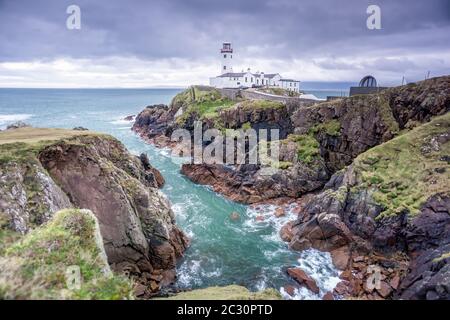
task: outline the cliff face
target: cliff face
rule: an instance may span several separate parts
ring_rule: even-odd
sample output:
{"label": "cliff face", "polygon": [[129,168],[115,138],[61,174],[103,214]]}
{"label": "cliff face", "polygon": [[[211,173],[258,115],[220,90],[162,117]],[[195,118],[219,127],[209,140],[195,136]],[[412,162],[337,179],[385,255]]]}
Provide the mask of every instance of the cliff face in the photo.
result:
{"label": "cliff face", "polygon": [[[0,258],[0,299],[95,299],[120,300],[133,298],[133,285],[130,280],[123,276],[113,274],[108,264],[97,219],[90,210],[67,209],[58,212],[45,224],[27,233],[24,237],[8,247]],[[77,266],[80,271],[81,278],[68,279],[67,274],[76,276],[76,273],[68,273],[69,267]]]}
{"label": "cliff face", "polygon": [[[341,293],[363,297],[367,296],[388,298],[393,296],[408,299],[450,299],[449,287],[450,271],[448,267],[450,242],[450,168],[449,164],[450,144],[450,114],[447,113],[392,140],[363,153],[355,159],[349,167],[335,174],[320,193],[307,202],[297,221],[287,226],[289,236],[285,238],[294,250],[303,250],[311,247],[332,252],[341,268],[348,271],[345,281],[346,289]],[[383,265],[382,272],[385,280],[380,290],[373,292],[363,286],[368,278],[367,267],[371,264]]]}
{"label": "cliff face", "polygon": [[193,129],[193,121],[198,120],[202,121],[205,129],[213,127],[221,130],[246,128],[263,129],[279,129],[281,142],[280,161],[273,174],[264,174],[260,165],[240,165],[233,167],[226,167],[219,165],[205,165],[184,164],[181,171],[196,183],[211,185],[215,191],[222,193],[230,199],[245,203],[252,203],[279,197],[298,197],[306,193],[321,189],[334,173],[348,165],[360,154],[373,147],[394,138],[401,130],[408,130],[419,124],[430,120],[432,116],[444,114],[450,110],[450,77],[441,77],[409,85],[388,89],[377,94],[347,98],[313,105],[294,100],[287,104],[258,100],[246,100],[230,102],[214,93],[192,94],[189,89],[176,97],[170,107],[157,106],[147,108],[137,116],[133,129],[149,142],[164,146],[173,146],[174,142],[170,142],[170,134],[177,128]]}
{"label": "cliff face", "polygon": [[350,164],[355,157],[365,151],[381,143],[392,139],[400,130],[409,129],[418,124],[429,121],[432,116],[441,115],[450,110],[450,76],[423,81],[415,84],[387,89],[377,94],[359,96],[318,104],[308,108],[300,108],[292,115],[292,123],[295,128],[294,132],[299,135],[312,134],[320,144],[320,153],[330,170],[334,172]]}
{"label": "cliff face", "polygon": [[173,213],[168,202],[157,188],[164,182],[158,171],[151,167],[145,156],[140,159],[129,154],[122,144],[110,136],[91,133],[52,129],[23,128],[0,133],[2,156],[0,160],[0,213],[5,227],[23,234],[46,222],[60,209],[73,207],[90,209],[98,219],[108,261],[114,271],[127,274],[138,279],[146,287],[140,289],[140,294],[149,295],[161,286],[173,280],[176,261],[182,254],[188,244],[188,240],[175,224]]}

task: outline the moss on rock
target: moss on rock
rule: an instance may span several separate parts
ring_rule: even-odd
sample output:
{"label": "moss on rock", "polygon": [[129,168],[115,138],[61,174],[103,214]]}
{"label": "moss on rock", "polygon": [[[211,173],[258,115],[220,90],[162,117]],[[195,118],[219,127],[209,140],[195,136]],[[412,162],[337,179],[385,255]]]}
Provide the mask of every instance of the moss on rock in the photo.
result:
{"label": "moss on rock", "polygon": [[339,121],[335,119],[332,120],[318,124],[311,128],[309,131],[310,134],[316,134],[320,132],[324,132],[328,135],[333,136],[339,136],[341,128],[341,125]]}
{"label": "moss on rock", "polygon": [[372,190],[373,200],[384,208],[381,217],[391,216],[406,211],[413,215],[419,212],[421,206],[430,196],[440,193],[449,194],[450,168],[448,160],[450,153],[450,113],[433,120],[402,135],[361,154],[354,162],[354,167],[362,181],[360,188]]}
{"label": "moss on rock", "polygon": [[291,135],[287,138],[297,143],[298,148],[297,149],[297,154],[298,160],[307,164],[312,163],[316,158],[320,156],[319,143],[312,135]]}
{"label": "moss on rock", "polygon": [[[57,212],[48,223],[32,231],[17,242],[9,246],[4,252],[4,256],[0,258],[0,299],[127,299],[132,298],[132,282],[124,277],[113,275],[109,267],[104,250],[97,220],[89,210],[67,209]],[[69,289],[66,280],[66,272],[70,266],[77,266],[80,271],[80,287]]]}

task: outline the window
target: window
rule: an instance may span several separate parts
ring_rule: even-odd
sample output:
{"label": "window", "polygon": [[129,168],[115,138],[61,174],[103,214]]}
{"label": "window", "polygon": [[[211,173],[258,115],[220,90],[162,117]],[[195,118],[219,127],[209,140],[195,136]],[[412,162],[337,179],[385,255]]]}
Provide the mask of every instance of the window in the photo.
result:
{"label": "window", "polygon": [[224,58],[228,57],[226,56],[228,55],[224,54]]}
{"label": "window", "polygon": [[248,82],[248,78],[246,76],[245,78],[245,82]]}
{"label": "window", "polygon": [[226,66],[223,66],[223,70],[226,70]]}
{"label": "window", "polygon": [[232,59],[232,55],[230,55],[230,59]]}
{"label": "window", "polygon": [[256,84],[259,84],[259,79],[256,79]]}
{"label": "window", "polygon": [[251,77],[251,81],[253,84],[253,77]]}

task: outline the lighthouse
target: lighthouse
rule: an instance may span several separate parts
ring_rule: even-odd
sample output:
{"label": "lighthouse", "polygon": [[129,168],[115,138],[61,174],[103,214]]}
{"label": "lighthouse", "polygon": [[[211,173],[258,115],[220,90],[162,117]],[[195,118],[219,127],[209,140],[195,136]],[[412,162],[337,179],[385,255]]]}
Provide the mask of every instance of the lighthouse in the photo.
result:
{"label": "lighthouse", "polygon": [[233,72],[232,64],[233,54],[233,50],[231,46],[231,43],[227,42],[224,42],[221,51],[220,50],[222,64],[221,69],[221,74],[230,73],[228,72]]}

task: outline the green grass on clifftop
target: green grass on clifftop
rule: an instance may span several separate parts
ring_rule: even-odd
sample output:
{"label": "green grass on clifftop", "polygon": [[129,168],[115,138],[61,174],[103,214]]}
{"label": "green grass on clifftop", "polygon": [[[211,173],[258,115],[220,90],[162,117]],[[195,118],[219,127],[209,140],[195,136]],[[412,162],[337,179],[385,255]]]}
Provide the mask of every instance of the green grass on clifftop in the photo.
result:
{"label": "green grass on clifftop", "polygon": [[251,292],[244,287],[236,285],[229,285],[231,286],[219,287],[211,287],[203,289],[198,289],[190,291],[179,293],[173,296],[166,298],[160,300],[280,300],[281,296],[276,290],[272,289],[267,289],[263,291],[259,292]]}
{"label": "green grass on clifftop", "polygon": [[172,105],[181,105],[184,111],[182,115],[177,118],[177,123],[182,125],[194,112],[198,117],[200,121],[203,118],[213,118],[217,116],[219,111],[225,108],[232,106],[235,102],[221,95],[221,94],[218,90],[211,87],[193,86],[176,95],[172,101]]}
{"label": "green grass on clifftop", "polygon": [[358,156],[354,163],[354,168],[363,180],[359,188],[367,188],[373,191],[373,199],[385,208],[381,217],[393,215],[406,211],[413,215],[418,213],[422,204],[431,196],[438,193],[450,194],[450,167],[449,163],[450,155],[450,112],[445,115],[434,119],[432,121],[372,149]]}
{"label": "green grass on clifftop", "polygon": [[82,131],[51,128],[42,128],[24,127],[26,128],[13,129],[0,132],[0,164],[12,161],[20,161],[33,159],[39,151],[45,147],[58,141],[70,139],[83,136],[101,136],[106,138],[110,136],[103,134],[90,131]]}
{"label": "green grass on clifftop", "polygon": [[[114,276],[109,268],[96,218],[89,210],[82,210],[70,209],[60,211],[46,224],[32,231],[23,238],[6,249],[0,260],[0,299],[128,299],[132,297],[132,285],[129,279],[119,276]],[[81,288],[68,288],[66,280],[66,274],[68,266],[79,266],[81,275]]]}

